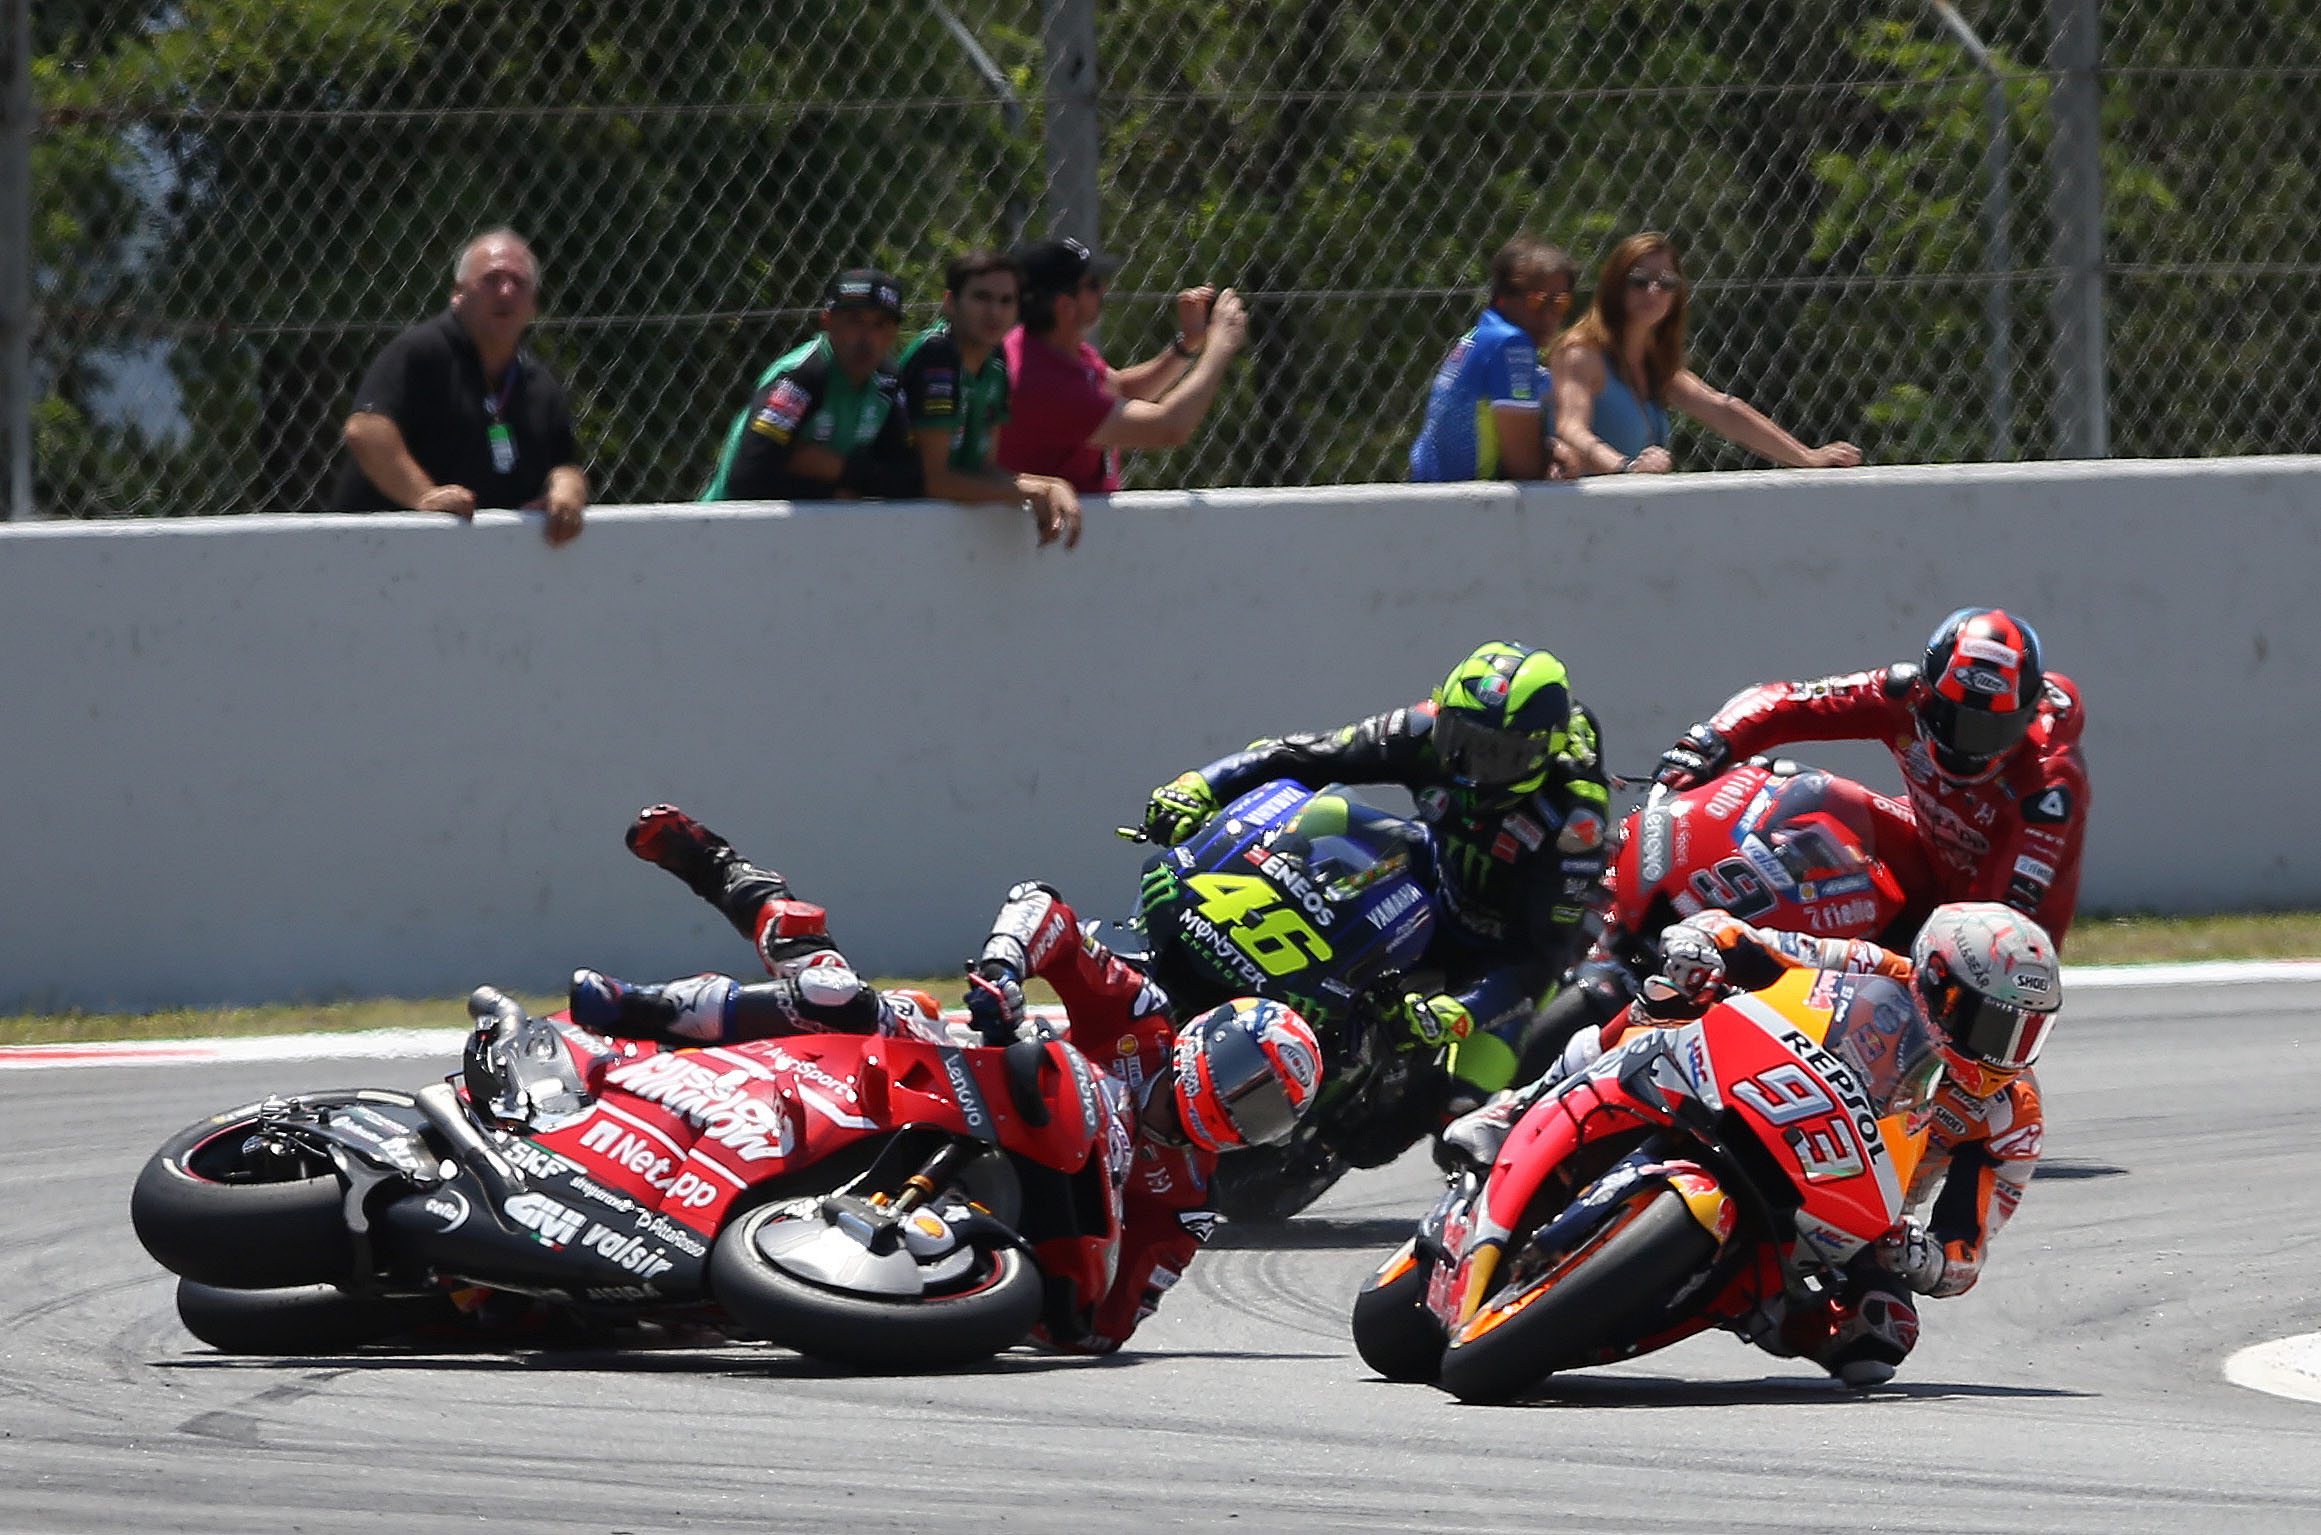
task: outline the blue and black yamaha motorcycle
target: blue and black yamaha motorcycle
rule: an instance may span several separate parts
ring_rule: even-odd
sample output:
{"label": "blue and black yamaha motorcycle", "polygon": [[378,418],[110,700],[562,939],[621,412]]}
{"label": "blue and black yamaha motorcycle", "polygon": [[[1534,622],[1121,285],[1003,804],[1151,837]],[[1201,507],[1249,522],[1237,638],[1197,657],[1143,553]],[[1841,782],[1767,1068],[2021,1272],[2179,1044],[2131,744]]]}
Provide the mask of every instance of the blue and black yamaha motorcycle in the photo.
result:
{"label": "blue and black yamaha motorcycle", "polygon": [[1325,1049],[1324,1080],[1315,1102],[1288,1141],[1226,1153],[1216,1175],[1214,1202],[1230,1219],[1284,1220],[1306,1207],[1350,1168],[1384,1165],[1437,1128],[1449,1081],[1440,1049],[1413,1038],[1400,1007],[1404,991],[1435,989],[1419,967],[1436,923],[1434,850],[1426,827],[1362,803],[1340,784],[1313,791],[1289,780],[1273,780],[1239,796],[1181,845],[1146,861],[1138,917],[1150,943],[1149,968],[1183,1018],[1240,996],[1263,995],[1303,1014]]}

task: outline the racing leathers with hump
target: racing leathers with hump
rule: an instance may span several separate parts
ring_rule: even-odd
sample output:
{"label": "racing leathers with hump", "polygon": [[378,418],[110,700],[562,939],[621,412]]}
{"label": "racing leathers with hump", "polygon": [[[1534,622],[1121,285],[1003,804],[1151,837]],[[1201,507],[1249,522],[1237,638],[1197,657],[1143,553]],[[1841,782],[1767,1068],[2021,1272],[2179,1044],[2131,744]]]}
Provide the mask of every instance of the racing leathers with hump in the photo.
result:
{"label": "racing leathers with hump", "polygon": [[1705,723],[1693,726],[1662,758],[1659,780],[1681,790],[1732,764],[1800,741],[1879,740],[1896,756],[1910,803],[1864,793],[1879,856],[1887,861],[1913,900],[1909,916],[1918,919],[1938,901],[1995,900],[2035,918],[2060,946],[2074,916],[2089,799],[2088,773],[2077,745],[2085,723],[2078,691],[2068,678],[2043,668],[2038,635],[2000,610],[1961,609],[1933,633],[1923,666],[1907,663],[1813,681],[1768,683],[1740,692]]}
{"label": "racing leathers with hump", "polygon": [[1992,1241],[2015,1213],[2042,1150],[2043,1114],[2031,1063],[2042,1048],[2060,1002],[2060,974],[2052,941],[2023,914],[1995,903],[1968,902],[1937,907],[1907,956],[1859,939],[1824,938],[1756,928],[1719,909],[1701,912],[1664,930],[1662,973],[1647,980],[1637,1001],[1601,1031],[1583,1030],[1543,1078],[1453,1123],[1443,1138],[1454,1151],[1487,1167],[1522,1113],[1637,1029],[1681,1023],[1699,1015],[1722,990],[1763,991],[1790,970],[1820,970],[1831,985],[1847,974],[1883,976],[1907,988],[1929,1021],[1945,1071],[1926,1109],[1927,1142],[1905,1194],[1905,1217],[1848,1276],[1848,1284],[1823,1305],[1796,1307],[1779,1297],[1725,1325],[1775,1355],[1807,1357],[1856,1384],[1885,1379],[1915,1344],[1919,1319],[1909,1293],[1936,1298],[1960,1295],[1977,1283]]}
{"label": "racing leathers with hump", "polygon": [[[1010,892],[970,977],[969,1012],[985,1043],[1007,1043],[1028,1031],[1020,980],[1034,974],[1052,984],[1068,1016],[1063,1038],[1127,1088],[1134,1115],[1134,1170],[1124,1191],[1123,1231],[1113,1283],[1104,1295],[1076,1297],[1073,1329],[1043,1328],[1041,1340],[1071,1352],[1108,1353],[1120,1347],[1172,1286],[1213,1228],[1205,1194],[1218,1149],[1287,1134],[1320,1076],[1320,1050],[1301,1018],[1285,1007],[1242,999],[1176,1028],[1161,990],[1081,930],[1070,907],[1047,886],[1023,883]],[[749,863],[721,838],[670,805],[642,811],[627,835],[632,852],[677,876],[752,940],[773,980],[746,985],[718,974],[641,987],[585,970],[573,977],[573,1021],[605,1033],[693,1045],[816,1030],[901,1033],[954,1044],[931,998],[917,991],[875,992],[859,980],[829,937],[822,908],[795,899],[782,875]]]}
{"label": "racing leathers with hump", "polygon": [[1263,740],[1174,780],[1153,793],[1145,831],[1164,846],[1183,841],[1222,805],[1262,782],[1283,777],[1315,789],[1331,783],[1393,783],[1408,789],[1436,838],[1439,878],[1437,934],[1424,963],[1444,972],[1443,992],[1405,999],[1413,1035],[1429,1044],[1453,1043],[1452,1072],[1479,1095],[1505,1087],[1516,1070],[1515,1038],[1545,991],[1584,945],[1586,898],[1606,865],[1607,793],[1594,716],[1571,699],[1565,667],[1549,652],[1495,642],[1476,649],[1426,701],[1366,718],[1333,732]]}

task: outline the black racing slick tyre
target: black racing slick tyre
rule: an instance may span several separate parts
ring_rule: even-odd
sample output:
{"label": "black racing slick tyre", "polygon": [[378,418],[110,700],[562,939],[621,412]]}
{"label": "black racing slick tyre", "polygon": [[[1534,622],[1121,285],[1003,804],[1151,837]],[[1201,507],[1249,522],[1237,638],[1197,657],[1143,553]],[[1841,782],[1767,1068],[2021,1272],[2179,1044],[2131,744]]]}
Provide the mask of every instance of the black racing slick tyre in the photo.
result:
{"label": "black racing slick tyre", "polygon": [[1222,1155],[1211,1178],[1210,1197],[1212,1206],[1228,1220],[1253,1224],[1282,1223],[1302,1212],[1344,1176],[1349,1167],[1345,1160],[1312,1144],[1260,1145],[1235,1149]]}
{"label": "black racing slick tyre", "polygon": [[283,1155],[250,1146],[257,1110],[255,1105],[203,1120],[171,1137],[144,1166],[131,1195],[132,1224],[143,1247],[165,1268],[201,1284],[230,1289],[271,1289],[336,1282],[352,1276],[354,1247],[343,1217],[344,1184],[328,1159],[308,1154]]}
{"label": "black racing slick tyre", "polygon": [[1431,1257],[1409,1243],[1365,1282],[1354,1303],[1351,1320],[1352,1337],[1362,1360],[1386,1380],[1408,1382],[1434,1381],[1446,1346],[1445,1334],[1424,1303],[1434,1266]]}
{"label": "black racing slick tyre", "polygon": [[774,1265],[759,1244],[757,1235],[773,1221],[814,1217],[788,1202],[753,1209],[725,1229],[711,1252],[709,1275],[711,1290],[743,1336],[759,1336],[806,1355],[855,1369],[902,1372],[956,1368],[982,1361],[1023,1341],[1041,1320],[1046,1285],[1027,1253],[1015,1247],[977,1247],[971,1269],[933,1294],[902,1298],[826,1286]]}
{"label": "black racing slick tyre", "polygon": [[1465,1402],[1502,1402],[1556,1370],[1568,1367],[1621,1340],[1624,1326],[1666,1304],[1674,1290],[1712,1260],[1719,1246],[1675,1192],[1664,1190],[1544,1273],[1511,1283],[1493,1293],[1449,1342],[1440,1361],[1439,1384]]}
{"label": "black racing slick tyre", "polygon": [[290,1356],[340,1353],[432,1324],[451,1322],[457,1315],[448,1296],[385,1297],[351,1294],[326,1284],[265,1290],[225,1289],[180,1279],[176,1304],[182,1324],[196,1338],[223,1353]]}

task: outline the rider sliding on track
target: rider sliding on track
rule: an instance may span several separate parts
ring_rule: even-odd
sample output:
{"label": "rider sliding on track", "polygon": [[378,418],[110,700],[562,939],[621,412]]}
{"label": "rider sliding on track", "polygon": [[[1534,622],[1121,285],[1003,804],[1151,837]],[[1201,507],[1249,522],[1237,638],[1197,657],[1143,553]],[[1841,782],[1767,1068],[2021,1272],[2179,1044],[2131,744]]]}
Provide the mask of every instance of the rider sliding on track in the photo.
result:
{"label": "rider sliding on track", "polygon": [[1906,1194],[1904,1219],[1849,1270],[1845,1287],[1820,1306],[1794,1307],[1778,1294],[1744,1317],[1711,1318],[1776,1356],[1808,1358],[1851,1386],[1883,1384],[1915,1345],[1920,1325],[1911,1294],[1940,1298],[1962,1294],[1977,1282],[1991,1241],[2015,1211],[2040,1155],[2044,1123],[2032,1064],[2046,1041],[2062,999],[2055,945],[2036,922],[1996,902],[1960,902],[1936,907],[1906,957],[1861,940],[1825,939],[1755,928],[1720,910],[1702,912],[1664,930],[1662,973],[1645,980],[1640,998],[1603,1030],[1583,1030],[1541,1079],[1454,1122],[1444,1133],[1445,1146],[1487,1168],[1525,1111],[1636,1029],[1697,1019],[1724,991],[1762,991],[1794,968],[1883,976],[1902,984],[1918,1002],[1944,1063],[1944,1080],[1929,1104],[1928,1142]]}
{"label": "rider sliding on track", "polygon": [[[1053,986],[1068,1015],[1063,1038],[1126,1085],[1136,1109],[1135,1166],[1127,1185],[1119,1259],[1111,1287],[1102,1297],[1077,1297],[1074,1331],[1045,1328],[1041,1340],[1064,1351],[1104,1355],[1118,1349],[1158,1304],[1214,1229],[1207,1188],[1220,1150],[1281,1139],[1292,1130],[1319,1080],[1322,1052],[1300,1015],[1274,1002],[1239,998],[1176,1027],[1161,989],[1082,930],[1072,910],[1051,887],[1027,882],[1011,890],[969,975],[968,1012],[984,1043],[1039,1037],[1043,1025],[1027,1019],[1021,981],[1035,975]],[[586,969],[573,977],[569,1006],[574,1023],[610,1035],[696,1046],[809,1031],[902,1033],[950,1044],[932,998],[918,991],[876,992],[859,979],[828,935],[823,908],[794,898],[783,876],[744,860],[726,841],[671,805],[641,811],[625,839],[635,855],[675,875],[753,941],[773,980],[749,984],[707,973],[659,985],[632,985]]]}
{"label": "rider sliding on track", "polygon": [[1929,639],[1922,667],[1907,663],[1813,681],[1767,683],[1738,693],[1705,723],[1693,725],[1661,758],[1657,780],[1679,791],[1716,776],[1737,761],[1801,741],[1876,739],[1893,751],[1906,782],[1909,805],[1864,792],[1862,807],[1876,836],[1872,852],[1888,863],[1912,899],[1911,916],[1921,916],[1937,901],[1995,900],[2035,918],[2060,947],[2073,919],[2089,801],[2087,771],[2077,743],[2085,723],[2078,693],[2067,677],[2043,668],[2040,640],[2032,627],[1997,609],[1962,608],[1948,617]]}

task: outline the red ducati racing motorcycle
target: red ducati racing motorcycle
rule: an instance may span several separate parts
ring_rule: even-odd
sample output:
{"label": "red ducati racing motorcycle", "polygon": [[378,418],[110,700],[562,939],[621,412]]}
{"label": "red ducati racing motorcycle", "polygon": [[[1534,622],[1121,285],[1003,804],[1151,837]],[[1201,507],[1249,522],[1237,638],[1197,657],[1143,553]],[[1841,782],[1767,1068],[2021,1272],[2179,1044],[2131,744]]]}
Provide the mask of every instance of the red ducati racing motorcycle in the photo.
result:
{"label": "red ducati racing motorcycle", "polygon": [[1906,950],[1916,927],[1909,896],[1874,848],[1866,787],[1825,771],[1759,757],[1687,792],[1653,784],[1643,804],[1624,819],[1617,856],[1605,872],[1599,898],[1602,925],[1590,952],[1524,1031],[1517,1081],[1535,1080],[1581,1028],[1603,1026],[1634,998],[1641,980],[1659,968],[1658,938],[1666,926],[1700,911],[1717,907],[1760,927],[1824,937],[1869,938]]}
{"label": "red ducati racing motorcycle", "polygon": [[817,1033],[692,1050],[600,1037],[558,1017],[535,1020],[488,987],[469,1003],[479,1022],[462,1076],[411,1093],[369,1089],[283,1096],[216,1115],[174,1136],[145,1166],[131,1198],[134,1229],[151,1256],[180,1276],[179,1315],[194,1335],[228,1352],[323,1352],[446,1323],[492,1296],[516,1297],[581,1324],[691,1320],[851,1366],[890,1370],[957,1367],[1014,1346],[1047,1321],[1051,1294],[1102,1295],[1115,1262],[1132,1134],[1125,1090],[1062,1039],[966,1048],[909,1038]]}
{"label": "red ducati racing motorcycle", "polygon": [[1556,1371],[1609,1362],[1663,1347],[1708,1327],[1741,1320],[1777,1297],[1801,1306],[1826,1303],[1848,1265],[1895,1225],[1924,1141],[1924,1113],[1941,1067],[1921,1016],[1902,987],[1881,977],[1799,970],[1763,992],[1728,996],[1691,1024],[1641,1029],[1536,1104],[1513,1128],[1492,1168],[1458,1175],[1414,1235],[1366,1283],[1353,1305],[1353,1336],[1363,1359],[1388,1379],[1435,1382],[1464,1400],[1502,1401]]}

